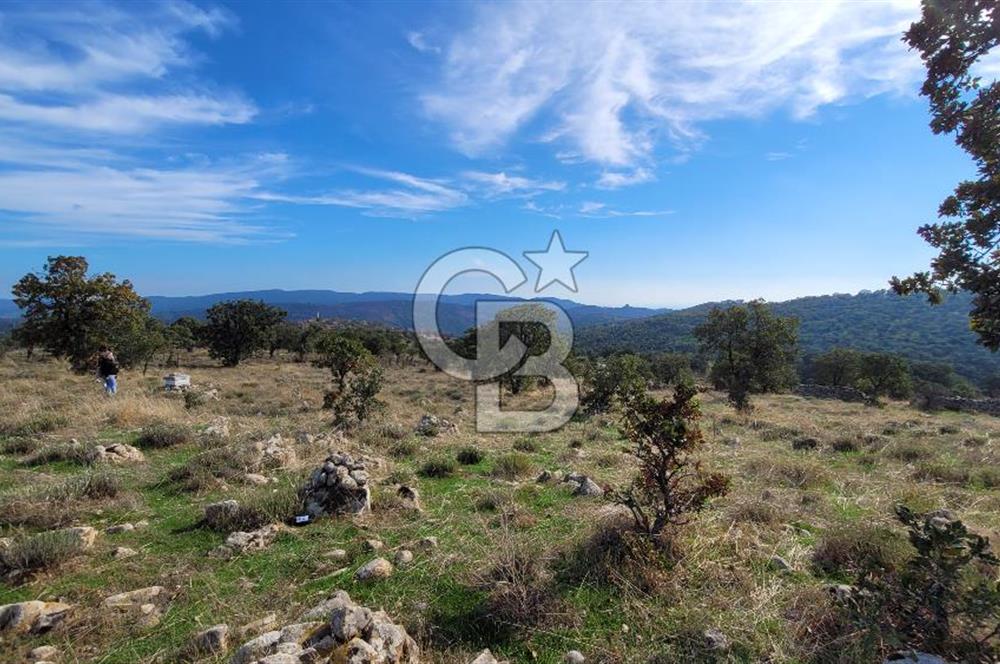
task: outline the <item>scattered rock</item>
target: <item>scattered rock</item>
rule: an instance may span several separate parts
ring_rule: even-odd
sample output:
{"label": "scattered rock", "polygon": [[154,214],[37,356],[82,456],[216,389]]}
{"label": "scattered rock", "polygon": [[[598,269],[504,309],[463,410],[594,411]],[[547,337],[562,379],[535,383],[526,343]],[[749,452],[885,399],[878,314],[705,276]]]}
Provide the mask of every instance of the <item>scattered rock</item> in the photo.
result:
{"label": "scattered rock", "polygon": [[123,523],[108,527],[105,531],[105,533],[110,535],[119,534],[132,531],[136,529],[135,525],[131,523]]}
{"label": "scattered rock", "polygon": [[505,661],[503,662],[496,659],[489,649],[485,649],[479,653],[476,658],[471,661],[470,664],[507,664]]}
{"label": "scattered rock", "polygon": [[159,623],[161,615],[159,604],[166,600],[166,594],[162,586],[152,586],[113,595],[105,599],[102,606],[109,611],[109,617],[133,621],[143,627],[152,627]]}
{"label": "scattered rock", "polygon": [[730,645],[728,637],[718,629],[710,628],[703,633],[706,649],[713,651],[721,651],[728,650]]}
{"label": "scattered rock", "polygon": [[415,429],[416,434],[428,437],[434,437],[446,433],[457,433],[458,429],[457,425],[447,419],[428,414],[421,417],[421,418]]}
{"label": "scattered rock", "polygon": [[586,660],[582,653],[576,650],[571,650],[566,653],[563,660],[566,664],[583,664]]}
{"label": "scattered rock", "polygon": [[324,554],[324,557],[329,559],[336,560],[345,560],[348,556],[346,550],[337,548],[339,549],[334,549]]}
{"label": "scattered rock", "polygon": [[394,624],[383,611],[374,612],[353,602],[345,591],[337,591],[333,596],[307,613],[311,617],[322,617],[321,621],[308,620],[265,633],[243,644],[231,659],[229,664],[303,664],[324,661],[358,664],[370,663],[415,664],[419,661],[418,647],[402,627]]}
{"label": "scattered rock", "polygon": [[884,664],[950,664],[945,660],[938,656],[918,651],[905,651],[891,654],[884,660]]}
{"label": "scattered rock", "polygon": [[242,553],[255,550],[263,550],[271,544],[282,528],[277,524],[270,524],[249,532],[238,531],[231,533],[227,538],[224,544],[216,549],[215,554],[221,557],[229,558]]}
{"label": "scattered rock", "polygon": [[263,485],[269,482],[268,478],[260,474],[254,473],[248,473],[242,476],[242,481],[247,484],[254,485]]}
{"label": "scattered rock", "polygon": [[547,483],[553,478],[553,474],[547,470],[543,470],[536,478],[536,482],[541,483]]}
{"label": "scattered rock", "polygon": [[378,551],[384,548],[384,544],[381,540],[377,539],[369,539],[364,542],[364,546],[366,550],[371,551]]}
{"label": "scattered rock", "polygon": [[396,492],[402,508],[415,511],[422,511],[419,493],[416,488],[405,485],[400,485]]}
{"label": "scattered rock", "polygon": [[57,532],[63,532],[68,534],[75,540],[75,544],[79,551],[85,551],[92,548],[98,535],[98,531],[94,528],[87,526],[74,527],[63,529]]}
{"label": "scattered rock", "polygon": [[316,441],[316,436],[307,432],[303,431],[299,431],[296,435],[296,443],[302,445],[313,445]]}
{"label": "scattered rock", "polygon": [[112,553],[112,557],[117,560],[119,560],[131,557],[138,555],[137,551],[128,547],[119,546],[114,549]]}
{"label": "scattered rock", "polygon": [[142,463],[145,459],[143,453],[136,447],[122,443],[117,443],[106,446],[98,445],[92,448],[88,455],[88,460],[94,464],[104,464],[121,465],[133,463]]}
{"label": "scattered rock", "polygon": [[254,443],[251,447],[253,454],[257,461],[256,466],[260,468],[285,468],[295,464],[297,457],[295,451],[291,446],[285,444],[280,434],[276,434],[266,441]]}
{"label": "scattered rock", "polygon": [[782,557],[774,554],[769,561],[769,566],[773,569],[780,572],[791,572],[793,569],[790,563]]}
{"label": "scattered rock", "polygon": [[563,479],[563,483],[572,490],[574,496],[602,496],[605,492],[597,483],[587,476],[576,472],[570,472],[565,475]]}
{"label": "scattered rock", "polygon": [[229,438],[231,434],[230,418],[222,417],[218,417],[204,430],[203,435],[222,438]]}
{"label": "scattered rock", "polygon": [[73,607],[71,605],[59,602],[47,602],[35,600],[28,601],[0,606],[0,632],[25,633],[39,634],[48,631],[61,622]]}
{"label": "scattered rock", "polygon": [[375,580],[388,578],[393,572],[393,565],[387,560],[380,557],[370,561],[358,569],[355,575],[355,579],[362,582],[370,580]]}
{"label": "scattered rock", "polygon": [[61,653],[59,649],[50,645],[45,645],[34,648],[29,654],[29,659],[35,662],[45,660],[49,661],[57,659]]}
{"label": "scattered rock", "polygon": [[410,551],[405,549],[401,549],[396,553],[394,557],[394,561],[397,566],[400,566],[408,564],[412,562],[414,558],[414,554]]}
{"label": "scattered rock", "polygon": [[266,615],[262,618],[242,626],[236,631],[241,638],[254,634],[259,634],[269,629],[277,624],[277,617],[275,613],[271,613]]}
{"label": "scattered rock", "polygon": [[360,461],[340,451],[329,456],[320,468],[314,470],[307,484],[300,492],[308,514],[314,517],[337,514],[362,514],[371,510],[371,496],[368,476],[365,465]]}
{"label": "scattered rock", "polygon": [[201,632],[194,636],[188,648],[188,652],[192,655],[203,657],[224,652],[228,650],[229,644],[229,627],[225,624],[217,624]]}
{"label": "scattered rock", "polygon": [[825,586],[825,590],[838,602],[843,603],[849,601],[859,589],[853,586],[845,584],[832,584]]}
{"label": "scattered rock", "polygon": [[742,442],[740,436],[725,436],[722,440],[723,444],[729,447],[739,447]]}
{"label": "scattered rock", "polygon": [[206,505],[204,509],[204,522],[209,528],[225,530],[239,512],[240,507],[238,502],[230,499]]}

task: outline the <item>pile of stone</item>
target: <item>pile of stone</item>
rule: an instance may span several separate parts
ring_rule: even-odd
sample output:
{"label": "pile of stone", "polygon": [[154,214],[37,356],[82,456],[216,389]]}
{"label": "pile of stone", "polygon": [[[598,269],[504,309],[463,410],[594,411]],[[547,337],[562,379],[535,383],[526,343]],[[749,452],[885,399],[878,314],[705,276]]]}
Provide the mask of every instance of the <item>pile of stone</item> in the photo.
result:
{"label": "pile of stone", "polygon": [[371,510],[371,497],[368,474],[365,465],[362,461],[342,452],[338,452],[328,456],[323,465],[312,473],[307,484],[301,491],[301,497],[307,513],[313,517],[340,514],[348,514],[355,515],[364,513]]}
{"label": "pile of stone", "polygon": [[203,435],[207,437],[228,438],[231,434],[231,424],[229,418],[220,416],[212,421],[207,428],[203,431]]}
{"label": "pile of stone", "polygon": [[597,483],[587,476],[574,471],[565,474],[562,481],[563,485],[572,490],[574,496],[602,496],[604,491]]}
{"label": "pile of stone", "polygon": [[447,433],[457,433],[458,429],[457,425],[449,420],[430,414],[422,416],[415,429],[415,432],[420,435],[428,437],[432,437]]}
{"label": "pile of stone", "polygon": [[117,443],[106,446],[97,445],[91,449],[88,455],[88,461],[93,464],[106,464],[119,465],[133,463],[140,463],[144,461],[144,455],[138,448],[124,443]]}
{"label": "pile of stone", "polygon": [[419,662],[419,649],[403,627],[397,625],[382,611],[374,612],[353,602],[345,591],[337,591],[332,597],[307,612],[299,623],[265,633],[243,644],[231,659],[229,664],[262,664],[276,662],[295,664],[323,661],[338,662],[412,664]]}

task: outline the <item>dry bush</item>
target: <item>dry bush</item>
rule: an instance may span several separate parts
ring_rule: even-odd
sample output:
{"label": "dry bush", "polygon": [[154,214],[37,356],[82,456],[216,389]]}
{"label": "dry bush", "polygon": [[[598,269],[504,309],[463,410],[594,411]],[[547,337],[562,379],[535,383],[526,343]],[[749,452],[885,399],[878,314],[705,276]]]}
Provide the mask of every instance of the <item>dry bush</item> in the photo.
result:
{"label": "dry bush", "polygon": [[928,481],[939,482],[949,484],[965,484],[972,479],[972,472],[969,468],[940,462],[926,462],[918,465],[913,472],[914,479],[921,481]]}
{"label": "dry bush", "polygon": [[621,518],[606,521],[598,525],[587,538],[562,555],[558,563],[559,580],[574,585],[584,584],[603,585],[608,584],[623,591],[636,591],[649,594],[660,590],[668,580],[671,568],[680,557],[680,551],[670,532],[664,531],[655,537],[636,531],[633,524],[628,520]]}
{"label": "dry bush", "polygon": [[515,452],[502,455],[496,458],[491,472],[492,476],[512,481],[528,475],[534,470],[534,466],[530,458],[524,454]]}
{"label": "dry bush", "polygon": [[753,523],[763,525],[772,525],[781,521],[781,514],[778,508],[772,503],[763,499],[757,498],[739,502],[732,506],[729,512],[730,519],[738,523]]}
{"label": "dry bush", "polygon": [[67,531],[49,531],[35,534],[15,542],[8,547],[0,550],[0,571],[7,573],[12,571],[19,572],[28,572],[52,569],[80,554],[82,551],[79,537]]}
{"label": "dry bush", "polygon": [[889,457],[905,463],[912,463],[920,460],[932,458],[935,454],[932,447],[925,442],[910,440],[908,441],[901,441],[891,446],[885,453]]}
{"label": "dry bush", "polygon": [[846,436],[835,439],[831,444],[831,449],[836,452],[843,453],[852,453],[860,451],[861,447],[861,441],[859,441],[857,437],[851,436]]}
{"label": "dry bush", "polygon": [[196,492],[217,488],[222,482],[236,478],[257,470],[258,458],[251,450],[244,446],[236,444],[209,449],[190,458],[182,465],[171,470],[167,476],[168,481],[174,484],[183,491]]}
{"label": "dry bush", "polygon": [[136,446],[146,449],[154,449],[178,446],[192,442],[194,438],[192,430],[185,425],[163,422],[159,422],[143,428],[136,442]]}
{"label": "dry bush", "polygon": [[811,662],[818,664],[855,664],[859,662],[881,662],[879,645],[867,641],[835,602],[832,593],[825,589],[816,587],[804,587],[791,597],[785,615],[789,628],[789,634],[794,661]]}
{"label": "dry bush", "polygon": [[538,451],[538,445],[536,441],[528,437],[524,437],[517,440],[513,443],[513,449],[522,452],[533,453]]}
{"label": "dry bush", "polygon": [[828,475],[824,466],[817,461],[804,459],[798,460],[780,460],[773,462],[763,459],[756,459],[747,464],[745,471],[748,475],[771,484],[777,484],[788,487],[800,489],[816,488],[828,482]]}
{"label": "dry bush", "polygon": [[26,455],[37,451],[44,443],[37,438],[24,436],[26,437],[14,437],[3,441],[0,445],[0,453],[7,455]]}
{"label": "dry bush", "polygon": [[89,507],[96,502],[120,498],[123,492],[123,484],[119,475],[104,471],[96,471],[71,477],[59,483],[36,485],[0,496],[0,525],[13,526],[26,526],[48,528],[73,523],[82,508]]}
{"label": "dry bush", "polygon": [[214,530],[225,533],[253,530],[269,524],[286,522],[299,512],[302,506],[296,485],[291,481],[286,480],[275,485],[267,485],[258,489],[245,491],[233,497],[240,506],[234,513],[228,513],[220,520],[207,525]]}
{"label": "dry bush", "polygon": [[18,417],[6,418],[0,425],[0,437],[16,437],[31,436],[54,431],[69,425],[69,419],[62,413],[50,411],[44,411]]}
{"label": "dry bush", "polygon": [[896,532],[884,527],[863,525],[858,525],[839,529],[823,535],[814,548],[812,559],[813,566],[818,572],[826,575],[852,577],[864,570],[882,570],[892,572],[905,561],[907,545]]}
{"label": "dry bush", "polygon": [[64,462],[82,465],[90,465],[92,459],[88,447],[76,442],[45,445],[24,459],[23,464],[27,466],[36,466],[58,462]]}
{"label": "dry bush", "polygon": [[393,445],[389,450],[390,455],[396,458],[404,458],[413,456],[418,451],[418,447],[415,441],[411,440],[400,440]]}

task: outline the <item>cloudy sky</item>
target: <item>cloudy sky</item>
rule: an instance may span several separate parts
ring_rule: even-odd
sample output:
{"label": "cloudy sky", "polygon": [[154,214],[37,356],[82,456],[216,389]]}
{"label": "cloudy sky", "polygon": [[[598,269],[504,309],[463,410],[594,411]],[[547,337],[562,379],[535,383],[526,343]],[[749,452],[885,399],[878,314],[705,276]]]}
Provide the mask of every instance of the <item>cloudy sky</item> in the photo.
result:
{"label": "cloudy sky", "polygon": [[[899,37],[919,12],[915,2],[829,2],[732,3],[231,3],[5,3],[0,6],[0,290],[56,253],[86,254],[95,268],[130,277],[144,294],[188,294],[262,288],[330,288],[340,290],[412,290],[424,269],[442,253],[464,246],[490,246],[523,260],[522,252],[543,249],[558,228],[568,249],[591,252],[577,269],[578,299],[593,303],[675,306],[722,298],[787,297],[885,287],[888,277],[923,267],[931,255],[914,230],[933,218],[939,202],[972,166],[947,138],[930,134],[925,102],[916,95],[923,68]],[[488,288],[472,279],[457,290]],[[544,295],[568,296],[556,283]]]}

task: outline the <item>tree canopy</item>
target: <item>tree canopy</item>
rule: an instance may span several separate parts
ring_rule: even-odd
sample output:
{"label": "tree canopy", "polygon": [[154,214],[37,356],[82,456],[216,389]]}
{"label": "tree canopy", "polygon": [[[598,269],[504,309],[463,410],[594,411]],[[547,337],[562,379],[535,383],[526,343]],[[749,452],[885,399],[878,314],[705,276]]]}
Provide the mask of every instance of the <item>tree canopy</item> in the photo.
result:
{"label": "tree canopy", "polygon": [[280,309],[255,300],[236,300],[216,304],[206,311],[207,323],[204,331],[210,354],[213,358],[221,360],[225,366],[235,366],[258,350],[267,348],[273,332],[273,328],[283,321],[287,313]]}
{"label": "tree canopy", "polygon": [[931,261],[931,269],[904,279],[892,278],[893,289],[902,294],[921,292],[928,294],[932,302],[941,302],[943,291],[967,290],[974,294],[970,325],[983,345],[995,351],[1000,347],[1000,81],[984,84],[976,67],[1000,42],[1000,9],[995,0],[923,0],[921,20],[913,24],[904,36],[905,41],[920,54],[928,72],[920,93],[929,100],[932,119],[930,125],[934,134],[953,134],[956,143],[973,158],[978,178],[961,182],[938,209],[940,222],[921,226],[918,233],[940,253]]}

